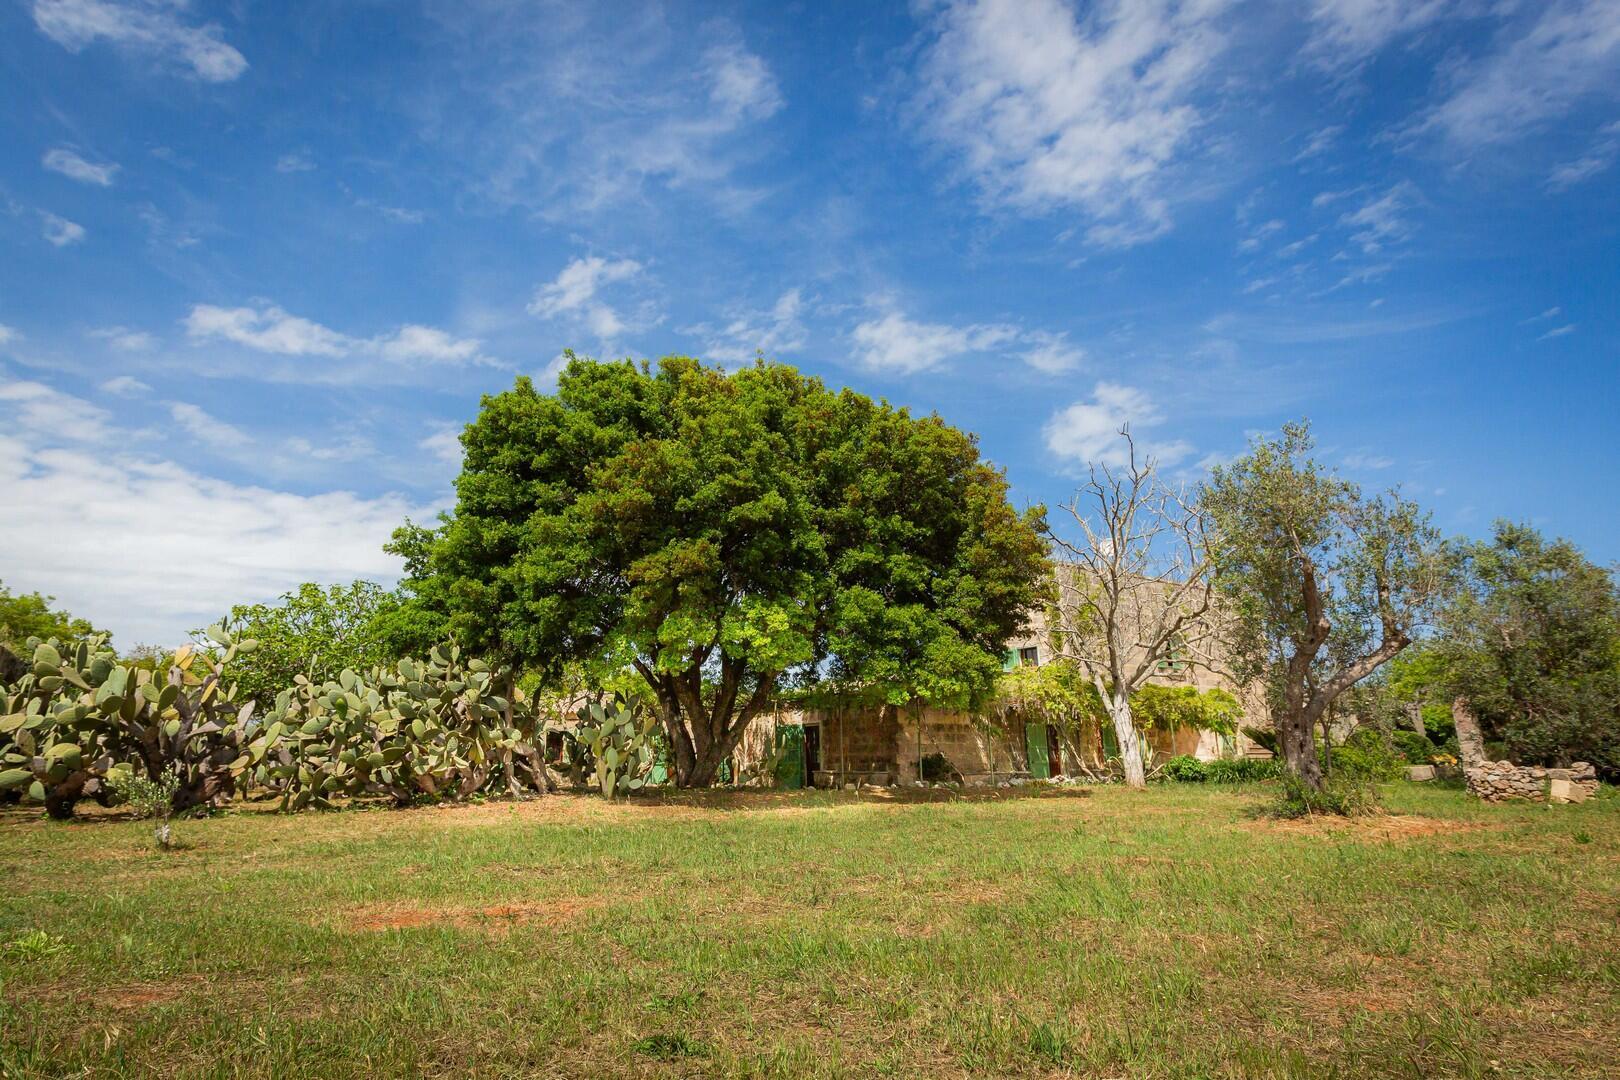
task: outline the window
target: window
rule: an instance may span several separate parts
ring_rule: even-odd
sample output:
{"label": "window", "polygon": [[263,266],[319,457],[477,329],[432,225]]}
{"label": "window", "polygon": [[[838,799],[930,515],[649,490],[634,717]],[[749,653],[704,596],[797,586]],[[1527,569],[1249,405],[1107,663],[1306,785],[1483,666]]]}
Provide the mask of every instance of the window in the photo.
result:
{"label": "window", "polygon": [[1020,666],[1038,666],[1039,662],[1039,656],[1038,647],[1032,646],[1018,649],[1018,662]]}

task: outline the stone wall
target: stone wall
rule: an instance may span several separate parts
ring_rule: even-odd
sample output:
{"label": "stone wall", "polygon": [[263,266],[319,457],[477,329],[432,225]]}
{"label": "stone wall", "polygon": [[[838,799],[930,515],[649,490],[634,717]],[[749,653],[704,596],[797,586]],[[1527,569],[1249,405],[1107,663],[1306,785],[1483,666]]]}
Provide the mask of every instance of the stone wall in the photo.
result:
{"label": "stone wall", "polygon": [[1465,779],[1468,791],[1487,802],[1499,802],[1513,800],[1544,801],[1552,794],[1556,801],[1581,801],[1597,792],[1598,784],[1595,768],[1590,763],[1578,762],[1568,769],[1518,766],[1506,761],[1486,761],[1476,767],[1465,769]]}

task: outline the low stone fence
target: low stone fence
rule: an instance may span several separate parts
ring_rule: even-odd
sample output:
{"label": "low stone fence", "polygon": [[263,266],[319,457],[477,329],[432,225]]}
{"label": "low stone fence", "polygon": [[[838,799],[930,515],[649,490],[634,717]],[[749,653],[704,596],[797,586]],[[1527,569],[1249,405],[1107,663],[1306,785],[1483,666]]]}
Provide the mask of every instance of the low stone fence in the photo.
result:
{"label": "low stone fence", "polygon": [[1464,771],[1467,790],[1487,803],[1514,800],[1568,802],[1581,802],[1597,792],[1598,784],[1595,767],[1589,763],[1577,762],[1568,769],[1518,766],[1506,761],[1486,762]]}

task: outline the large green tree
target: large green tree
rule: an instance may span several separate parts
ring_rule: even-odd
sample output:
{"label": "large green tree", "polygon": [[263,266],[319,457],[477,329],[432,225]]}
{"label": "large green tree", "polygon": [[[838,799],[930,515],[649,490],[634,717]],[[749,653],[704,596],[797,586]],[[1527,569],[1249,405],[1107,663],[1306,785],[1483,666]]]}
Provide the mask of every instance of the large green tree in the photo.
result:
{"label": "large green tree", "polygon": [[66,611],[53,609],[55,598],[38,592],[15,594],[0,582],[0,644],[18,653],[30,637],[45,639],[54,637],[66,641],[80,641],[101,633],[87,620],[72,615]]}
{"label": "large green tree", "polygon": [[[361,581],[324,588],[315,583],[305,583],[268,604],[236,605],[224,621],[241,637],[257,639],[258,649],[237,659],[232,668],[242,699],[252,698],[265,705],[284,689],[292,686],[295,675],[305,674],[318,684],[337,677],[345,668],[362,671],[398,657],[384,628],[402,605],[400,596],[370,581]],[[201,639],[203,631],[193,632]]]}
{"label": "large green tree", "polygon": [[1324,778],[1315,743],[1315,732],[1337,698],[1403,650],[1432,615],[1447,586],[1447,561],[1438,534],[1420,508],[1394,493],[1370,497],[1311,458],[1313,444],[1307,424],[1286,424],[1279,438],[1256,438],[1245,456],[1212,470],[1202,501],[1212,520],[1217,583],[1227,599],[1232,661],[1240,677],[1263,679],[1285,764],[1309,787],[1320,790]]}
{"label": "large green tree", "polygon": [[894,704],[971,698],[992,688],[1004,642],[1019,630],[1046,572],[1040,508],[1020,514],[1009,505],[1004,475],[981,460],[975,440],[933,416],[919,417],[848,391],[837,393],[783,365],[760,363],[731,374],[674,356],[653,365],[572,360],[551,395],[521,377],[510,391],[485,398],[479,416],[463,435],[465,454],[455,509],[432,540],[429,594],[445,597],[455,637],[476,651],[555,677],[570,663],[639,673],[656,700],[681,786],[709,785],[752,718],[782,686],[834,683]]}
{"label": "large green tree", "polygon": [[1589,760],[1611,775],[1620,772],[1620,596],[1612,572],[1594,564],[1567,540],[1548,540],[1530,526],[1498,522],[1492,541],[1467,544],[1461,548],[1462,587],[1442,619],[1445,632],[1438,648],[1454,691],[1468,699],[1487,737],[1502,742],[1512,760],[1566,765],[1575,760]]}

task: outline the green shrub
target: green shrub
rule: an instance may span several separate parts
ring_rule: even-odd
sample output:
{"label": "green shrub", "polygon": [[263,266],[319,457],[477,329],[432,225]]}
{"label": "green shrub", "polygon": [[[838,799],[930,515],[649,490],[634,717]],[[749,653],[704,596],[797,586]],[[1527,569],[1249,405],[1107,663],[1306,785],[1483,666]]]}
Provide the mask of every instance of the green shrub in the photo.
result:
{"label": "green shrub", "polygon": [[1207,778],[1205,763],[1190,755],[1183,754],[1170,758],[1163,769],[1167,779],[1178,782],[1204,782]]}
{"label": "green shrub", "polygon": [[1406,763],[1404,758],[1389,746],[1381,732],[1371,728],[1356,730],[1342,745],[1330,749],[1328,773],[1335,777],[1343,776],[1347,779],[1378,781],[1395,779],[1403,775]]}
{"label": "green shrub", "polygon": [[1233,784],[1276,779],[1282,771],[1279,759],[1262,759],[1234,758],[1216,760],[1204,764],[1205,780],[1210,783]]}
{"label": "green shrub", "polygon": [[1392,737],[1396,751],[1407,764],[1428,764],[1438,751],[1434,743],[1425,735],[1410,730],[1397,730]]}
{"label": "green shrub", "polygon": [[1362,816],[1378,812],[1381,808],[1376,786],[1371,779],[1342,772],[1330,775],[1319,792],[1312,789],[1290,770],[1283,770],[1280,775],[1281,787],[1273,812],[1279,817],[1296,818],[1314,815]]}

